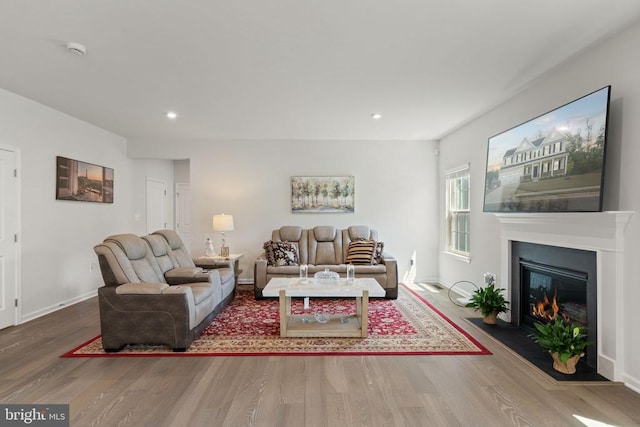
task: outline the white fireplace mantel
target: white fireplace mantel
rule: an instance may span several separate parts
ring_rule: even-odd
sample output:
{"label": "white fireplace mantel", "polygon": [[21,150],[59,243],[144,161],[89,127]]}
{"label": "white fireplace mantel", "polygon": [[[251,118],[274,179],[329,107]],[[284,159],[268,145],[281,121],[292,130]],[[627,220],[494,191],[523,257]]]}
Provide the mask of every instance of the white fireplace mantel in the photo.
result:
{"label": "white fireplace mantel", "polygon": [[[507,294],[511,299],[511,242],[516,241],[593,251],[597,253],[597,269],[598,373],[611,380],[620,381],[621,370],[620,361],[622,353],[624,327],[622,306],[624,262],[624,230],[633,213],[629,211],[604,211],[606,212],[544,213],[498,213],[494,214],[500,223],[501,231],[501,276],[507,287]],[[508,313],[505,320],[510,320]]]}
{"label": "white fireplace mantel", "polygon": [[[541,243],[556,246],[571,247],[590,250],[598,250],[621,251],[623,242],[622,235],[625,227],[633,212],[627,211],[607,211],[588,213],[584,212],[566,213],[506,213],[494,214],[501,224],[501,236],[508,235],[515,233],[519,236],[528,236],[532,239],[543,239]],[[524,240],[530,242],[539,243],[533,240]]]}

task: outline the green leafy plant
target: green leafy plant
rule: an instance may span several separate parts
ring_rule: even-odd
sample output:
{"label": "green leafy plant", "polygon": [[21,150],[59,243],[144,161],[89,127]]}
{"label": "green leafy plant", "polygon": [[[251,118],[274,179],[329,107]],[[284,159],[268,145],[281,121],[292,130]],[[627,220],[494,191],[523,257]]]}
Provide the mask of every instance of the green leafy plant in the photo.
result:
{"label": "green leafy plant", "polygon": [[530,335],[543,349],[547,350],[551,353],[557,353],[559,360],[565,363],[572,357],[576,355],[583,355],[585,348],[593,343],[587,341],[586,329],[572,322],[566,322],[560,318],[556,318],[555,321],[543,324],[539,322],[534,322],[535,332]]}
{"label": "green leafy plant", "polygon": [[465,305],[480,311],[483,316],[487,316],[494,312],[498,313],[507,312],[509,303],[501,293],[505,290],[501,288],[495,288],[496,287],[492,280],[486,287],[477,289],[472,295],[469,302]]}

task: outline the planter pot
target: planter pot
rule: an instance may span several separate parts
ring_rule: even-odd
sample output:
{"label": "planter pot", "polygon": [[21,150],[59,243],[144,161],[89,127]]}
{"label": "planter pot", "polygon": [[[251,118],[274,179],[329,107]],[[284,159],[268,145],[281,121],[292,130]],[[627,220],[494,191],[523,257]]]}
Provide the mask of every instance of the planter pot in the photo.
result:
{"label": "planter pot", "polygon": [[560,361],[558,357],[558,353],[550,353],[553,359],[553,368],[557,371],[566,374],[574,374],[576,371],[576,365],[580,358],[585,354],[575,355],[568,359],[566,363]]}
{"label": "planter pot", "polygon": [[493,312],[488,315],[483,317],[483,322],[486,324],[495,325],[497,320],[497,316],[498,314],[497,312]]}

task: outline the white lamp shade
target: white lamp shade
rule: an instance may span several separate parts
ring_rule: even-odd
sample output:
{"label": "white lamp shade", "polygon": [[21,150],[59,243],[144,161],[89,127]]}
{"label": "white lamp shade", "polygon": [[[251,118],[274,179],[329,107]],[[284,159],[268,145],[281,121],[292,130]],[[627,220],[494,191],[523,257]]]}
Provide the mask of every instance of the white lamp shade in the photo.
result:
{"label": "white lamp shade", "polygon": [[218,214],[217,215],[213,215],[212,224],[214,231],[223,231],[221,232],[230,231],[234,231],[234,223],[232,215]]}

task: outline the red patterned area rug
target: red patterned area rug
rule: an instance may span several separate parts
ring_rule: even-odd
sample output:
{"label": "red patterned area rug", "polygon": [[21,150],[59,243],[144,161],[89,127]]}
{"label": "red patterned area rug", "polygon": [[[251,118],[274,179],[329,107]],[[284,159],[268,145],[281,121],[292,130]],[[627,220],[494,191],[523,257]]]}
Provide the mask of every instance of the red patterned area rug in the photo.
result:
{"label": "red patterned area rug", "polygon": [[[62,357],[107,357],[200,356],[281,355],[476,355],[491,354],[488,350],[439,311],[421,296],[400,284],[398,300],[373,299],[369,300],[369,325],[367,338],[283,338],[279,336],[279,305],[277,299],[255,300],[251,290],[239,290],[233,302],[221,312],[186,352],[174,353],[170,348],[162,346],[128,346],[117,353],[104,353],[99,336],[63,355]],[[309,313],[347,314],[355,312],[355,299],[311,299]],[[303,314],[303,299],[295,299],[293,303],[292,312]]]}

